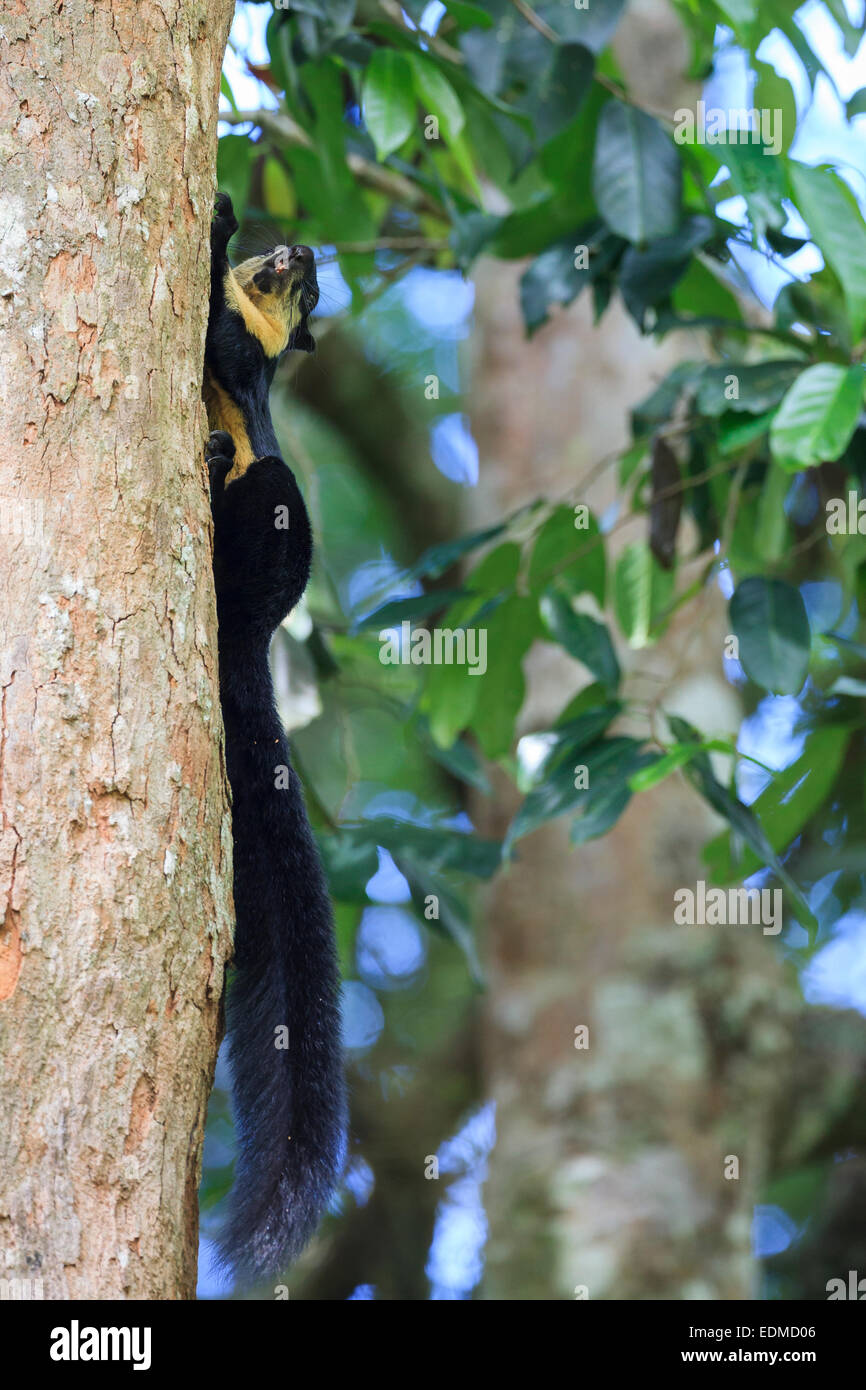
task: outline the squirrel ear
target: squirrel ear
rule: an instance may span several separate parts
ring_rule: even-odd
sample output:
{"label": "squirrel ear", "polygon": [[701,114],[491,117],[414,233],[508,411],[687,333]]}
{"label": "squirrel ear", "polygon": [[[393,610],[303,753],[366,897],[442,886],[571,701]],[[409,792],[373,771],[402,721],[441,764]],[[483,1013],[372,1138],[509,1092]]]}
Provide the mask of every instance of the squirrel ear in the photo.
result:
{"label": "squirrel ear", "polygon": [[289,340],[288,346],[289,350],[298,350],[313,353],[316,349],[316,345],[307,325],[307,321],[305,318],[298,327],[292,334]]}

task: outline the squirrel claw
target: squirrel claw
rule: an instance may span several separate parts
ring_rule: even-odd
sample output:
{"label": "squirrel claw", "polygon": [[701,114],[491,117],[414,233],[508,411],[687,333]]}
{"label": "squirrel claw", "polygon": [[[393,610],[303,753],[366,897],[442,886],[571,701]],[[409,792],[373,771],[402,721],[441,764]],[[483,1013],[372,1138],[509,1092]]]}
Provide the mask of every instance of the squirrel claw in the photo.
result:
{"label": "squirrel claw", "polygon": [[226,192],[218,191],[215,197],[213,221],[221,223],[223,232],[227,241],[238,229],[239,224],[234,213],[231,197]]}
{"label": "squirrel claw", "polygon": [[231,435],[227,431],[215,430],[210,432],[205,449],[205,457],[208,462],[214,461],[218,458],[233,460],[236,452],[235,445]]}
{"label": "squirrel claw", "polygon": [[227,476],[233,466],[235,451],[235,445],[230,435],[224,431],[211,431],[205,450],[205,460],[208,468],[212,508],[222,504]]}

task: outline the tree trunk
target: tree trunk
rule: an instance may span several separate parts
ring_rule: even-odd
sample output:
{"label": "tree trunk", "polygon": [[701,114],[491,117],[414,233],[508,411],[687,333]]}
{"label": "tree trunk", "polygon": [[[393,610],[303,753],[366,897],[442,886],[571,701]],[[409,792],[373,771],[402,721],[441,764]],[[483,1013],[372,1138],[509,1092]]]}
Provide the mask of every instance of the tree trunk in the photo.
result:
{"label": "tree trunk", "polygon": [[[718,1050],[727,990],[733,996],[749,969],[765,970],[765,955],[750,941],[732,960],[715,938],[707,944],[671,926],[673,890],[700,877],[699,849],[712,832],[711,817],[676,778],[635,800],[615,830],[576,851],[568,843],[568,825],[556,821],[520,843],[517,867],[495,881],[487,902],[489,986],[483,1053],[489,1094],[497,1101],[497,1138],[484,1197],[490,1221],[484,1296],[491,1299],[664,1298],[748,1296],[750,1278],[748,1209],[754,1194],[754,1165],[745,1165],[742,1113],[752,1119],[756,1108],[738,1072]],[[558,315],[527,344],[523,339],[516,286],[483,263],[478,269],[476,380],[470,411],[482,457],[494,462],[485,472],[481,516],[499,515],[540,492],[557,497],[629,440],[628,411],[651,391],[684,352],[675,335],[660,346],[640,337],[618,302],[595,327],[586,298]],[[638,74],[641,100],[675,105],[692,95],[680,78],[685,56],[679,25],[666,6],[650,0],[635,7],[619,48],[630,81]],[[718,597],[691,638],[686,672],[665,703],[701,724],[738,725],[739,703],[721,675],[722,603]],[[589,676],[561,652],[542,645],[524,663],[529,691],[518,733],[547,728]],[[681,627],[654,652],[619,652],[624,668],[636,682],[635,666],[672,681],[685,632]],[[520,799],[504,784],[491,802],[478,798],[473,815],[480,833],[501,837]],[[614,499],[616,471],[608,469],[581,497],[600,517]],[[739,1153],[749,1181],[725,1182],[723,1156]],[[639,524],[612,538],[611,555],[643,531]],[[589,1027],[589,1050],[577,1050],[576,1028]],[[632,691],[651,700],[661,686],[657,681]],[[748,1049],[751,1011],[736,1041]],[[642,74],[647,51],[659,58]],[[754,1091],[765,1097],[765,1069]]]}
{"label": "tree trunk", "polygon": [[[674,891],[707,876],[700,849],[722,824],[677,776],[636,797],[614,830],[575,851],[563,822],[554,822],[519,843],[517,866],[495,880],[487,900],[489,986],[483,1043],[487,1090],[497,1104],[497,1137],[484,1194],[490,1225],[484,1292],[488,1299],[728,1300],[755,1296],[758,1270],[749,1241],[752,1215],[768,1178],[823,1161],[857,1144],[866,1082],[866,1030],[858,1017],[804,1005],[798,979],[777,948],[754,928],[690,928],[673,924]],[[513,271],[483,262],[477,273],[475,379],[470,407],[474,436],[488,465],[472,525],[511,510],[540,491],[557,497],[628,440],[627,413],[666,374],[681,346],[671,337],[659,348],[638,336],[616,303],[597,327],[583,298],[524,343]],[[651,702],[664,692],[663,707],[714,733],[736,731],[742,716],[739,699],[721,672],[728,621],[722,595],[715,589],[679,614],[656,649],[618,652],[633,695]],[[690,93],[679,88],[678,24],[653,0],[633,5],[617,46],[631,89],[655,106],[688,104]],[[864,1177],[846,1164],[810,1233],[812,1246],[788,1278],[808,1297],[824,1297],[825,1279],[840,1268],[841,1231],[850,1232]],[[541,645],[524,663],[529,692],[517,733],[549,728],[570,698],[591,677],[561,652]],[[480,833],[501,838],[521,798],[502,780],[493,799],[476,798],[472,817]],[[615,471],[606,470],[581,497],[600,516],[615,498]],[[647,528],[640,523],[611,537],[610,556]]]}
{"label": "tree trunk", "polygon": [[0,37],[0,140],[4,193],[0,221],[0,312],[3,322],[0,511],[4,582],[0,594],[0,648],[2,696],[0,871],[6,918],[0,927],[0,1051],[5,1113],[0,1130],[0,1277],[40,1280],[44,1298],[182,1298],[194,1296],[201,1136],[218,1038],[221,994],[230,932],[231,838],[222,758],[207,487],[202,457],[201,370],[206,319],[219,71],[233,5],[227,0],[160,3],[11,0]]}

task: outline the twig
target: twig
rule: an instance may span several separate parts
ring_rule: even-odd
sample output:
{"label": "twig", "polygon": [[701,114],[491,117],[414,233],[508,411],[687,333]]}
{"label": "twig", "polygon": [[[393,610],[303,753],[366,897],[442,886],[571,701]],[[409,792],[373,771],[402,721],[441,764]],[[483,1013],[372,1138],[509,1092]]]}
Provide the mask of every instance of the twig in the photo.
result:
{"label": "twig", "polygon": [[[593,80],[623,103],[645,111],[673,128],[675,123],[669,112],[637,102],[614,80],[596,71],[593,75]],[[527,0],[512,0],[512,4],[534,29],[549,41],[556,44],[561,42],[560,36],[532,8]]]}
{"label": "twig", "polygon": [[416,251],[437,251],[447,250],[450,244],[447,238],[433,238],[421,236],[385,237],[365,241],[332,243],[339,254],[367,254],[381,250]]}
{"label": "twig", "polygon": [[531,7],[526,0],[511,0],[515,7],[527,21],[533,27],[548,40],[555,43],[559,42],[559,36]]}
{"label": "twig", "polygon": [[[571,485],[560,494],[562,499],[582,496],[591,485],[613,464],[619,461],[631,446],[624,446],[610,452],[595,463],[576,483]],[[658,437],[667,438],[689,432],[692,426],[690,420],[676,423],[670,423],[657,431]],[[632,445],[636,444],[638,440],[633,440]],[[647,439],[647,448],[651,444]]]}
{"label": "twig", "polygon": [[[348,166],[359,182],[410,208],[427,211],[442,220],[443,211],[440,205],[410,179],[384,166],[379,165],[351,151],[346,157]],[[287,113],[265,109],[221,112],[219,119],[230,125],[254,124],[278,144],[310,150],[314,149],[313,141],[306,131]]]}
{"label": "twig", "polygon": [[459,65],[465,64],[464,55],[437,35],[422,31],[407,24],[401,5],[395,0],[379,0],[379,7],[398,28],[414,37],[421,35],[422,40],[427,47],[449,62]]}
{"label": "twig", "polygon": [[[719,549],[708,569],[705,579],[696,595],[699,605],[697,623],[702,622],[709,596],[712,590],[709,580],[719,574],[729,548],[735,522],[738,502],[743,483],[752,456],[748,454],[735,465],[736,471],[729,490]],[[654,730],[656,713],[660,712],[662,702],[680,675],[688,654],[692,649],[696,624],[693,622],[682,643],[667,680],[651,701],[651,726]]]}
{"label": "twig", "polygon": [[623,103],[643,111],[672,128],[677,124],[669,112],[655,106],[647,105],[637,101],[623,88],[614,80],[596,71],[593,75],[593,80]]}

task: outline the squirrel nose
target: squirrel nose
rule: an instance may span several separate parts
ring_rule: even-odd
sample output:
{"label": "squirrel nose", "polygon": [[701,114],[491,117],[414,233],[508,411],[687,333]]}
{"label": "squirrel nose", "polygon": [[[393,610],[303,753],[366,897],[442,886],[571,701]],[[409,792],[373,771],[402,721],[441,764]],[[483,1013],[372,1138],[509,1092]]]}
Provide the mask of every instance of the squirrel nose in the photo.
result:
{"label": "squirrel nose", "polygon": [[303,265],[305,269],[309,268],[312,264],[314,260],[314,254],[311,248],[305,245],[296,245],[289,248],[288,255],[290,261]]}

